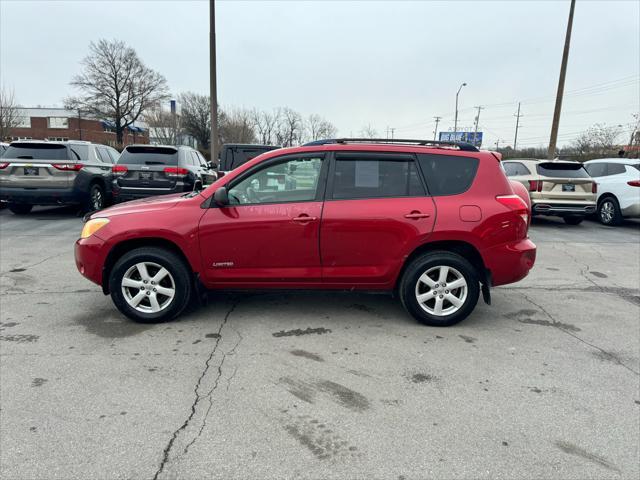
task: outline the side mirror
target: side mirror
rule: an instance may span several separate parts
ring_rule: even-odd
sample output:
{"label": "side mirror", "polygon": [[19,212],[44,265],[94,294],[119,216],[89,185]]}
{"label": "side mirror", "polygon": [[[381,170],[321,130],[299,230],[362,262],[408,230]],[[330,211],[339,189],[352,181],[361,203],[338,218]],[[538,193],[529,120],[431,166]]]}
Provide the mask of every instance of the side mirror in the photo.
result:
{"label": "side mirror", "polygon": [[215,192],[213,197],[215,202],[220,206],[225,206],[229,204],[229,200],[228,193],[226,187],[219,187]]}
{"label": "side mirror", "polygon": [[210,169],[212,169],[216,170],[218,168],[218,164],[215,162],[211,161],[207,162],[207,163]]}

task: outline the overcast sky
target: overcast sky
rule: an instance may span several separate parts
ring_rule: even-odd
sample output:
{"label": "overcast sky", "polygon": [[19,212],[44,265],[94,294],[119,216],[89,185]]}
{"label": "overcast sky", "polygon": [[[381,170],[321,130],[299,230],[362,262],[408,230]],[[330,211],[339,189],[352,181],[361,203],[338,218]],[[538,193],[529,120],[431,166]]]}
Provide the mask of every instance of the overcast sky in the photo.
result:
{"label": "overcast sky", "polygon": [[[485,132],[484,147],[513,143],[517,102],[522,101],[519,145],[536,146],[547,143],[570,1],[511,1],[416,1],[353,1],[217,1],[218,98],[221,105],[267,109],[286,105],[305,115],[317,113],[334,123],[342,136],[355,135],[369,123],[384,137],[388,126],[395,128],[395,137],[433,138],[434,116],[442,116],[441,129],[453,128],[455,93],[462,82],[467,82],[460,95],[459,126],[472,128],[476,105],[483,105],[479,128]],[[61,106],[62,99],[73,92],[68,83],[88,50],[89,41],[102,38],[119,39],[134,47],[145,63],[165,75],[172,92],[193,91],[208,94],[208,1],[0,0],[0,77],[4,86],[14,89],[18,101],[25,106]],[[592,124],[624,125],[626,132],[640,109],[640,1],[577,1],[559,141],[562,146]]]}

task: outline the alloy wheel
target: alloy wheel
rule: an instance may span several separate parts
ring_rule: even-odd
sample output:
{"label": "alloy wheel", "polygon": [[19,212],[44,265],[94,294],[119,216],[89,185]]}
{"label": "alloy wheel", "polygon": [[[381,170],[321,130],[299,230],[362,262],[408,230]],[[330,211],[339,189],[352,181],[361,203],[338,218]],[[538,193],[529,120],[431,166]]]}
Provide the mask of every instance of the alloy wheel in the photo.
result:
{"label": "alloy wheel", "polygon": [[611,223],[614,217],[615,213],[615,207],[612,201],[608,200],[603,202],[600,208],[600,217],[603,223],[607,224]]}
{"label": "alloy wheel", "polygon": [[415,290],[415,294],[417,301],[421,308],[431,315],[440,316],[445,316],[450,315],[458,311],[464,304],[467,297],[468,289],[467,282],[463,275],[456,269],[449,266],[444,265],[430,268],[420,276],[416,284]]}
{"label": "alloy wheel", "polygon": [[167,308],[171,303],[175,297],[176,289],[175,282],[172,275],[167,269],[156,263],[152,262],[141,262],[131,266],[125,273],[121,282],[122,293],[129,306],[138,311],[144,313],[157,313]]}

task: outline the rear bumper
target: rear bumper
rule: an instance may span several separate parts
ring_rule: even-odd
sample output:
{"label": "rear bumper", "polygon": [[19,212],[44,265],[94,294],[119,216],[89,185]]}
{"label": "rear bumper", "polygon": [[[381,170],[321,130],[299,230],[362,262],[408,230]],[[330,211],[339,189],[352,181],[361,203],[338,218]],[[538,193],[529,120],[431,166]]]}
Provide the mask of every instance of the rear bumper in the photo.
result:
{"label": "rear bumper", "polygon": [[626,217],[640,217],[640,203],[635,203],[621,208],[622,215]]}
{"label": "rear bumper", "polygon": [[572,203],[560,203],[546,202],[541,200],[536,202],[532,206],[532,215],[539,215],[563,216],[578,215],[588,215],[594,213],[596,210],[596,202]]}
{"label": "rear bumper", "polygon": [[189,185],[179,181],[172,189],[148,188],[149,189],[142,188],[120,187],[114,182],[112,186],[112,195],[114,203],[118,203],[133,200],[151,197],[154,196],[165,195],[179,193],[188,192],[193,190],[193,185]]}
{"label": "rear bumper", "polygon": [[38,205],[49,205],[76,204],[80,203],[84,200],[84,196],[80,193],[73,189],[51,189],[29,188],[12,188],[0,187],[0,200],[12,203]]}
{"label": "rear bumper", "polygon": [[492,285],[497,286],[516,282],[524,278],[535,264],[536,256],[536,246],[530,239],[525,239],[516,242],[512,242],[490,248],[483,252],[483,257],[486,267],[491,273]]}

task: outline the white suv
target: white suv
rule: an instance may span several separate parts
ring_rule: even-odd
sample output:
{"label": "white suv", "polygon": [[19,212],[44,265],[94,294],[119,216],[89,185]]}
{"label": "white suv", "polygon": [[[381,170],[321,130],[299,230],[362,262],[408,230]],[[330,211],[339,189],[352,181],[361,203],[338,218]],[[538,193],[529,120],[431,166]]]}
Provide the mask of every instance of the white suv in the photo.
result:
{"label": "white suv", "polygon": [[585,168],[598,185],[597,214],[600,221],[606,225],[619,225],[624,217],[640,217],[640,159],[610,158],[592,160],[585,162]]}

